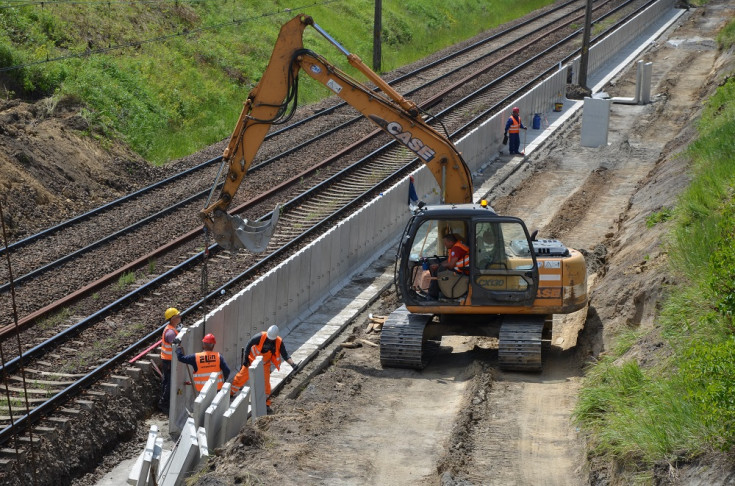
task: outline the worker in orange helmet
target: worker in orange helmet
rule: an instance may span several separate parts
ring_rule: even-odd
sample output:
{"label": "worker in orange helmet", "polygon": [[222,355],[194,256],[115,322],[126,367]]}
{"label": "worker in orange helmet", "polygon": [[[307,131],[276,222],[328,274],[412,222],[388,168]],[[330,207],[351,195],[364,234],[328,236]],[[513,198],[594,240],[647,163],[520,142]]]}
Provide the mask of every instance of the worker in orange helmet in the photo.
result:
{"label": "worker in orange helmet", "polygon": [[[202,345],[203,351],[198,353],[188,355],[184,355],[181,347],[176,348],[177,359],[181,362],[194,367],[193,379],[195,389],[199,392],[207,382],[211,373],[218,372],[218,378],[217,389],[220,390],[223,384],[228,378],[230,374],[230,370],[225,361],[224,357],[218,352],[212,351],[217,341],[212,333],[203,336]],[[174,340],[174,344],[179,345],[180,341],[178,338]]]}
{"label": "worker in orange helmet", "polygon": [[520,109],[517,107],[513,107],[511,116],[510,116],[506,123],[505,130],[505,134],[509,136],[509,154],[521,154],[520,150],[520,129],[527,130],[527,128],[522,123],[520,115]]}
{"label": "worker in orange helmet", "polygon": [[170,394],[171,362],[173,354],[172,349],[172,344],[180,328],[181,322],[181,316],[179,310],[173,307],[171,307],[165,310],[164,316],[167,322],[162,334],[160,355],[161,361],[162,383],[160,396],[158,406],[161,411],[168,414],[169,410]]}
{"label": "worker in orange helmet", "polygon": [[231,394],[234,395],[240,391],[244,385],[248,384],[249,376],[249,366],[258,356],[262,356],[264,368],[267,412],[272,414],[271,405],[271,388],[270,381],[271,365],[275,366],[276,369],[280,369],[280,365],[283,361],[287,361],[294,369],[297,366],[289,355],[283,342],[282,338],[278,335],[279,329],[276,325],[272,325],[267,331],[260,332],[251,338],[245,349],[245,361],[237,374],[233,380],[231,388]]}

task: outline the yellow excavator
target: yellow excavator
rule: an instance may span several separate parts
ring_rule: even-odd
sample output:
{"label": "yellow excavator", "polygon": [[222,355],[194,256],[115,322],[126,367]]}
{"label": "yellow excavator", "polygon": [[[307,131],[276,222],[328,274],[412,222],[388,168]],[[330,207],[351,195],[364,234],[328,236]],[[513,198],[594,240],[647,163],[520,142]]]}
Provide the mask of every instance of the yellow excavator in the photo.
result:
{"label": "yellow excavator", "polygon": [[[220,245],[229,250],[245,248],[251,251],[264,251],[277,223],[278,206],[269,221],[252,223],[226,212],[271,125],[283,121],[295,96],[299,71],[303,71],[325,86],[413,152],[431,171],[440,189],[440,203],[435,205],[418,204],[400,240],[395,283],[404,305],[387,317],[381,333],[380,359],[383,366],[423,369],[442,335],[463,334],[496,336],[499,340],[499,365],[505,369],[537,371],[541,369],[542,341],[550,336],[553,314],[566,314],[582,309],[587,303],[585,262],[582,254],[556,240],[537,239],[519,218],[497,215],[485,201],[473,203],[472,174],[451,140],[429,125],[417,105],[405,99],[353,54],[348,52],[308,16],[299,15],[282,26],[266,71],[247,99],[223,158],[229,169],[219,199],[200,213],[201,219]],[[373,91],[303,45],[303,32],[310,25],[345,55],[349,64],[365,75],[381,91]]]}

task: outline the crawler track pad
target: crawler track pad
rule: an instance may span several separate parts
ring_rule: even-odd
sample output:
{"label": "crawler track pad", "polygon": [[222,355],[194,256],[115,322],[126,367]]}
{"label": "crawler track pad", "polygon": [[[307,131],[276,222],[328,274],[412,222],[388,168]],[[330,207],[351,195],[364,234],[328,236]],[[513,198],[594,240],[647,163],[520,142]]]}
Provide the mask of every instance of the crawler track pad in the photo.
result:
{"label": "crawler track pad", "polygon": [[545,318],[544,316],[505,316],[499,332],[499,341],[498,356],[500,368],[506,370],[535,371],[542,371],[542,336]]}
{"label": "crawler track pad", "polygon": [[427,325],[434,316],[430,314],[412,314],[408,312],[405,306],[401,306],[389,315],[384,324],[381,333],[380,354],[381,366],[386,367],[396,367],[418,369],[423,369],[429,361],[425,358],[424,347],[425,342],[424,331]]}

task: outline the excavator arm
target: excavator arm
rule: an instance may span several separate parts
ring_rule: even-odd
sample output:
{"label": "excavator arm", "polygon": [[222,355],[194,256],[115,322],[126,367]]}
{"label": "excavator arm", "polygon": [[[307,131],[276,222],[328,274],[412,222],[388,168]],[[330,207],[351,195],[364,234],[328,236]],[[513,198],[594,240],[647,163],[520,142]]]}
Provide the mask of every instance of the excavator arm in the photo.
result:
{"label": "excavator arm", "polygon": [[[310,16],[300,15],[283,25],[264,75],[248,96],[223,158],[229,169],[218,200],[200,212],[200,216],[219,244],[228,249],[246,248],[252,251],[264,251],[278,218],[278,206],[269,222],[251,223],[226,212],[271,125],[282,121],[289,105],[294,100],[297,76],[302,70],[329,89],[414,153],[428,166],[440,186],[443,202],[460,204],[471,202],[473,192],[471,174],[460,154],[450,140],[426,123],[419,109],[413,102],[406,100],[355,55],[348,52],[317,25]],[[312,51],[303,48],[303,32],[309,24],[343,53],[351,65],[361,72],[379,88],[381,92],[374,92]]]}

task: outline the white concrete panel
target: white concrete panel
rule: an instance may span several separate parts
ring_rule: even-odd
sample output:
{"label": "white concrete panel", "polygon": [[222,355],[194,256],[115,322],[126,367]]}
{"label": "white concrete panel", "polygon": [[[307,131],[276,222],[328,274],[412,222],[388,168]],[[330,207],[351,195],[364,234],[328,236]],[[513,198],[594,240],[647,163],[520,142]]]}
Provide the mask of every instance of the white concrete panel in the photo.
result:
{"label": "white concrete panel", "polygon": [[263,278],[261,278],[252,283],[251,316],[251,324],[252,328],[251,331],[255,331],[257,329],[265,329],[265,302],[267,297],[266,290],[266,285]]}
{"label": "white concrete panel", "polygon": [[356,255],[357,261],[364,261],[368,256],[367,249],[371,247],[374,236],[374,220],[375,216],[374,211],[374,205],[368,205],[362,209],[358,216],[359,222],[359,243],[357,257]]}
{"label": "white concrete panel", "polygon": [[288,313],[289,295],[292,290],[290,287],[291,283],[289,277],[289,272],[288,267],[291,265],[280,265],[275,269],[276,289],[276,297],[275,302],[276,306],[275,313],[275,323],[277,323],[281,326],[288,322]]}
{"label": "white concrete panel", "polygon": [[229,408],[230,402],[230,383],[225,383],[222,388],[217,394],[210,405],[205,412],[204,423],[204,427],[206,431],[207,439],[207,444],[213,449],[220,446],[219,435],[222,424],[222,418],[225,411]]}
{"label": "white concrete panel", "polygon": [[[219,311],[214,313],[210,313],[205,320],[202,321],[202,337],[207,334],[211,333],[215,336],[216,344],[214,350],[225,355],[226,360],[227,356],[225,348],[228,344],[226,339],[224,330],[225,326],[225,320],[230,309],[234,306],[230,304],[227,304],[220,307]],[[201,341],[195,350],[197,352],[201,351]]]}
{"label": "white concrete panel", "polygon": [[[221,327],[213,326],[211,328],[207,326],[209,332],[215,333],[216,343],[215,350],[223,354],[226,362],[230,365],[235,362],[235,357],[237,356],[238,342],[238,329],[239,307],[236,301],[232,300],[222,307],[218,317],[221,316]],[[213,317],[212,321],[216,321]]]}
{"label": "white concrete panel", "polygon": [[236,353],[238,362],[239,362],[240,351],[248,342],[252,333],[252,288],[249,286],[245,291],[241,292],[238,298],[238,309],[237,332],[237,349]]}
{"label": "white concrete panel", "polygon": [[284,323],[291,323],[299,316],[299,301],[300,295],[306,291],[302,286],[300,275],[301,264],[298,260],[303,257],[300,253],[287,260],[286,265],[287,272],[285,276],[288,280],[289,284],[289,291],[287,299],[285,317]]}
{"label": "white concrete panel", "polygon": [[265,387],[262,355],[258,356],[253,362],[249,368],[249,382],[251,401],[251,412],[254,419],[267,414],[266,405]]}
{"label": "white concrete panel", "polygon": [[164,441],[162,437],[158,437],[155,442],[154,451],[151,463],[151,470],[148,476],[148,486],[154,486],[158,484],[158,474],[160,470],[160,465],[164,456],[163,445]]}
{"label": "white concrete panel", "polygon": [[165,466],[159,469],[166,475],[159,478],[158,484],[162,486],[177,486],[183,483],[186,475],[191,468],[195,459],[198,463],[199,451],[199,447],[197,439],[196,427],[192,418],[189,418],[186,422],[182,429],[181,437],[176,448]]}
{"label": "white concrete panel", "polygon": [[332,228],[331,228],[327,234],[330,240],[332,250],[329,255],[330,280],[334,283],[341,281],[344,277],[346,272],[344,268],[341,264],[340,257],[341,245],[342,225],[338,224]]}
{"label": "white concrete panel", "polygon": [[142,462],[138,474],[138,479],[136,484],[140,486],[147,485],[150,470],[153,459],[154,451],[159,431],[157,425],[152,425],[149,430],[148,436],[142,458]]}
{"label": "white concrete panel", "polygon": [[311,268],[313,248],[312,247],[308,247],[299,253],[301,256],[298,262],[299,267],[298,278],[300,285],[298,296],[298,301],[299,315],[308,311],[312,301],[311,291],[312,267]]}
{"label": "white concrete panel", "polygon": [[142,466],[143,460],[143,456],[145,453],[144,449],[138,456],[133,466],[130,471],[129,475],[127,479],[127,484],[130,484],[132,486],[137,486],[138,484],[140,472]]}
{"label": "white concrete panel", "polygon": [[192,412],[196,427],[201,427],[204,423],[204,415],[207,409],[212,402],[217,393],[217,378],[218,374],[213,372],[210,375],[209,379],[204,385],[200,391],[194,402],[193,412]]}
{"label": "white concrete panel", "polygon": [[348,222],[349,222],[349,241],[348,258],[350,262],[357,262],[359,261],[358,257],[360,245],[360,227],[361,213],[358,212],[352,215]]}
{"label": "white concrete panel", "polygon": [[310,306],[314,305],[314,303],[323,298],[327,284],[326,277],[328,274],[326,267],[328,263],[329,249],[323,237],[316,240],[311,253],[311,268],[310,291],[311,298]]}
{"label": "white concrete panel", "polygon": [[271,270],[264,276],[263,283],[265,287],[265,293],[266,297],[264,305],[264,318],[263,327],[255,329],[255,332],[265,330],[272,325],[277,325],[276,316],[276,307],[277,285],[278,284],[275,270]]}
{"label": "white concrete panel", "polygon": [[581,145],[585,147],[597,147],[607,145],[610,113],[612,102],[608,99],[601,99],[585,98],[584,102],[581,133]]}
{"label": "white concrete panel", "polygon": [[[178,435],[185,423],[188,417],[187,408],[191,409],[191,405],[195,397],[195,391],[192,384],[190,367],[178,361],[176,354],[176,345],[174,348],[174,356],[172,360],[171,383],[169,432],[173,435]],[[200,334],[201,320],[188,327],[184,327],[177,336],[181,341],[180,346],[184,355],[196,352],[201,347],[201,339]]]}
{"label": "white concrete panel", "polygon": [[220,436],[219,443],[224,444],[237,435],[242,427],[246,423],[250,407],[250,388],[246,386],[236,396],[228,408],[223,415],[223,423],[220,429]]}

